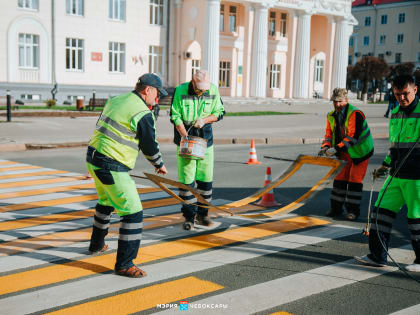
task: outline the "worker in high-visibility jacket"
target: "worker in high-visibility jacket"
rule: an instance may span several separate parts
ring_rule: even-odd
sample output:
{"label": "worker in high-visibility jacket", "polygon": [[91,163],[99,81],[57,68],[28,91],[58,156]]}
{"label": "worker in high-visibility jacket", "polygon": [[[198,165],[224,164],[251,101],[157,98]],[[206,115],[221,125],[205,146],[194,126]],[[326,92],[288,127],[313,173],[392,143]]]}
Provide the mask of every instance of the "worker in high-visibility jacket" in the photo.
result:
{"label": "worker in high-visibility jacket", "polygon": [[[171,107],[171,121],[174,125],[174,142],[177,146],[177,152],[179,152],[181,137],[194,136],[200,137],[207,140],[207,146],[203,160],[186,158],[177,154],[178,178],[181,183],[194,187],[196,182],[199,193],[206,201],[210,202],[212,198],[213,170],[214,164],[214,153],[212,123],[216,122],[222,119],[225,112],[223,105],[217,86],[210,83],[209,74],[207,70],[199,70],[195,72],[192,80],[178,86],[175,91]],[[208,226],[212,224],[212,221],[208,215],[208,209],[201,206],[199,202],[197,206],[190,204],[183,204],[181,210],[185,219],[182,229],[189,230],[193,229],[195,220],[201,225]],[[197,199],[188,190],[180,189],[179,194],[181,198],[191,203],[197,203]]]}
{"label": "worker in high-visibility jacket", "polygon": [[352,105],[348,103],[347,90],[342,88],[335,88],[331,98],[335,109],[327,114],[326,130],[323,143],[319,152],[319,156],[326,155],[330,157],[335,155],[340,159],[347,162],[344,168],[334,179],[330,200],[330,209],[325,216],[334,217],[342,215],[344,204],[347,211],[346,218],[352,221],[356,220],[360,213],[360,206],[362,197],[363,185],[363,180],[365,176],[370,158],[373,154],[374,150],[373,141],[364,113]]}
{"label": "worker in high-visibility jacket", "polygon": [[411,241],[416,257],[414,263],[405,267],[408,271],[420,272],[420,99],[416,96],[417,88],[412,77],[408,75],[401,75],[394,79],[392,87],[399,104],[391,113],[391,118],[389,124],[389,133],[390,149],[381,167],[374,173],[378,176],[389,174],[379,194],[371,217],[372,221],[371,230],[369,234],[369,254],[362,257],[354,257],[359,261],[367,265],[379,267],[385,266],[387,259],[387,254],[393,222],[401,208],[406,204],[407,210],[408,226],[411,236]]}
{"label": "worker in high-visibility jacket", "polygon": [[128,173],[135,165],[139,150],[141,150],[144,155],[155,168],[156,172],[160,174],[168,174],[163,162],[155,134],[155,120],[150,109],[154,106],[159,94],[168,95],[162,87],[162,82],[159,77],[153,74],[144,74],[139,78],[134,91],[111,98],[107,102],[97,122],[95,130],[87,151],[87,167],[94,180],[98,195],[98,202],[95,209],[93,228],[89,249],[92,254],[105,251],[108,247],[105,243],[104,239],[108,232],[111,215],[114,209],[121,218],[119,233],[117,254],[115,268],[115,273],[124,276],[138,278],[147,274],[135,265],[133,261],[137,256],[141,238],[143,213],[142,207],[136,185]]}

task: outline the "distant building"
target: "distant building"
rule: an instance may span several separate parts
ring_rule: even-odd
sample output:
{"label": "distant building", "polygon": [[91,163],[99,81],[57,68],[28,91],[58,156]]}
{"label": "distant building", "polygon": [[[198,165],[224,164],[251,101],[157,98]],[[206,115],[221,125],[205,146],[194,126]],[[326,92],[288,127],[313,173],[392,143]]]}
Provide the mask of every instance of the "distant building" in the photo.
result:
{"label": "distant building", "polygon": [[349,39],[356,21],[351,14],[351,0],[245,0],[231,1],[207,0],[9,0],[0,2],[0,68],[0,90],[10,89],[15,99],[51,99],[51,91],[56,85],[58,101],[73,100],[78,96],[91,97],[94,90],[97,97],[106,97],[132,89],[138,77],[145,72],[154,72],[162,77],[166,86],[173,87],[191,79],[192,74],[199,68],[209,69],[213,82],[219,85],[221,94],[225,96],[244,97],[308,98],[314,95],[328,97],[334,87],[345,86]]}
{"label": "distant building", "polygon": [[390,65],[408,62],[412,62],[418,67],[420,67],[420,1],[384,0],[355,0],[352,5],[352,13],[359,23],[357,27],[354,28],[354,32],[350,38],[349,60],[349,64],[354,64],[364,56],[373,56],[382,58]]}

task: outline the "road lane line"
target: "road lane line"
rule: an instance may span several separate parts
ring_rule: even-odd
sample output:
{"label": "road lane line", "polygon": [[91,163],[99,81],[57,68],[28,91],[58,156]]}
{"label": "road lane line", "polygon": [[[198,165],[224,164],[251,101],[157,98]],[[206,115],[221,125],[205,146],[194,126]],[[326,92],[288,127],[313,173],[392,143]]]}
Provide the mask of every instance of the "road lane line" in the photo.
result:
{"label": "road lane line", "polygon": [[27,186],[40,185],[44,184],[57,183],[74,181],[79,180],[84,180],[87,178],[84,176],[77,176],[73,177],[59,177],[48,179],[30,180],[22,182],[23,181],[16,182],[0,183],[0,189],[5,188],[9,188]]}
{"label": "road lane line", "polygon": [[[138,264],[154,261],[159,259],[168,258],[185,254],[189,254],[204,250],[259,238],[266,237],[289,231],[307,227],[329,224],[331,222],[315,218],[305,217],[296,217],[273,222],[260,224],[204,235],[148,246],[141,248],[139,256],[134,262]],[[2,295],[61,282],[63,281],[76,279],[98,273],[108,272],[112,270],[114,266],[116,253],[111,253],[70,262],[27,271],[0,277],[0,282],[5,283],[0,288],[0,295]]]}
{"label": "road lane line", "polygon": [[28,172],[17,172],[13,174],[4,175],[0,175],[0,180],[5,179],[11,179],[16,178],[29,177],[43,175],[52,175],[69,173],[66,171],[52,170],[38,171],[38,169],[34,169],[32,170],[28,170]]}
{"label": "road lane line", "polygon": [[8,161],[0,161],[0,165],[5,165],[18,164],[18,162]]}
{"label": "road lane line", "polygon": [[416,315],[420,314],[420,304],[418,304],[398,311],[390,314],[388,315]]}
{"label": "road lane line", "polygon": [[[237,314],[246,314],[259,312],[286,304],[312,295],[321,293],[363,281],[391,272],[398,271],[397,267],[389,266],[381,268],[367,267],[356,263],[354,259],[350,259],[342,262],[308,270],[277,279],[255,285],[217,295],[201,300],[194,302],[208,304],[214,303],[229,304],[230,309],[221,309],[218,314],[230,314],[233,308]],[[410,252],[410,245],[406,245],[399,248],[390,249],[390,255],[398,261],[407,260]],[[212,314],[210,310],[202,310],[199,312],[195,311],[190,312],[194,314]],[[258,299],[254,298],[258,295]]]}
{"label": "road lane line", "polygon": [[176,280],[154,285],[103,299],[89,302],[45,314],[67,314],[71,315],[76,314],[104,314],[123,315],[143,311],[155,307],[159,304],[165,304],[200,295],[217,291],[223,289],[224,287],[215,283],[191,276],[183,279]]}
{"label": "road lane line", "polygon": [[69,186],[48,188],[20,191],[16,192],[12,192],[0,194],[0,200],[3,199],[21,197],[31,196],[59,192],[65,192],[73,190],[91,189],[95,188],[95,184],[93,183],[87,183],[85,184],[81,184]]}
{"label": "road lane line", "polygon": [[[34,208],[54,206],[70,203],[80,202],[93,200],[97,200],[97,193],[92,195],[85,195],[74,197],[68,197],[56,199],[46,200],[34,202],[25,203],[21,204],[14,204],[0,207],[0,213],[5,212],[22,210]],[[149,188],[138,188],[138,193],[146,193],[151,192],[162,191],[158,188],[151,187]]]}
{"label": "road lane line", "polygon": [[[180,257],[144,266],[148,276],[144,278],[134,280],[117,276],[113,274],[104,274],[54,286],[6,297],[0,301],[6,314],[23,314],[37,312],[59,306],[66,305],[91,298],[109,295],[119,291],[153,283],[163,281],[201,271],[226,265],[233,264],[266,255],[328,241],[334,239],[360,233],[360,229],[341,226],[326,226],[272,237],[267,239],[254,241],[233,246],[229,246],[185,257]],[[41,299],[40,296],[47,296],[49,299]]]}
{"label": "road lane line", "polygon": [[43,167],[31,165],[26,165],[24,166],[18,166],[10,167],[0,168],[0,173],[8,172],[10,171],[23,170],[36,169],[40,169]]}

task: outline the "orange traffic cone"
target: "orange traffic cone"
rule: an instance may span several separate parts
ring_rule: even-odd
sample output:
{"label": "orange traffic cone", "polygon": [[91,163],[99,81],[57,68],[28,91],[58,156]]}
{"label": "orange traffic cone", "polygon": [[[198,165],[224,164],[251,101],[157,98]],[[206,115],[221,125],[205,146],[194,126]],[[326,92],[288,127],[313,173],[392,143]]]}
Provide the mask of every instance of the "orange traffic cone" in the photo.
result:
{"label": "orange traffic cone", "polygon": [[[273,190],[272,190],[267,193],[263,195],[262,199],[257,203],[256,204],[263,207],[273,207],[281,205],[275,202]],[[264,182],[264,186],[266,186],[270,184],[272,182],[271,169],[270,167],[267,167],[265,180]]]}
{"label": "orange traffic cone", "polygon": [[260,164],[262,163],[257,160],[257,156],[256,152],[254,139],[251,140],[250,151],[250,157],[247,163],[245,164]]}

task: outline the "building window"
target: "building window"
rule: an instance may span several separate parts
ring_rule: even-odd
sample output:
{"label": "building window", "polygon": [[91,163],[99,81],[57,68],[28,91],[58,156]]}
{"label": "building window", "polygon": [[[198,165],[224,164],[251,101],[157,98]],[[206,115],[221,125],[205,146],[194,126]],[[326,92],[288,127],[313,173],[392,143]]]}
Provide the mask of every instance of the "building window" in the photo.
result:
{"label": "building window", "polygon": [[21,100],[39,100],[41,99],[41,95],[39,94],[21,94]]}
{"label": "building window", "polygon": [[383,60],[384,59],[384,55],[385,54],[381,53],[379,55],[378,53],[378,58]]}
{"label": "building window", "polygon": [[353,47],[354,43],[354,39],[352,35],[349,40],[349,46],[352,47]]}
{"label": "building window", "polygon": [[402,44],[404,40],[404,34],[398,34],[397,37],[397,42],[398,44]]}
{"label": "building window", "polygon": [[219,74],[219,87],[224,88],[229,88],[230,86],[231,65],[231,63],[227,61],[220,61]]}
{"label": "building window", "polygon": [[350,55],[348,57],[348,65],[352,65],[353,63],[353,57],[354,56]]}
{"label": "building window", "polygon": [[384,45],[386,41],[386,35],[380,35],[379,41],[379,45]]}
{"label": "building window", "polygon": [[84,41],[83,39],[67,38],[66,39],[66,69],[69,70],[83,70],[83,59]]}
{"label": "building window", "polygon": [[273,89],[278,89],[280,88],[281,76],[281,65],[279,64],[271,64],[270,69],[270,88]]}
{"label": "building window", "polygon": [[109,44],[109,71],[112,72],[118,72],[122,73],[125,72],[125,43],[111,42]]}
{"label": "building window", "polygon": [[364,36],[363,41],[363,45],[365,46],[369,46],[369,36]]}
{"label": "building window", "polygon": [[201,65],[201,61],[199,60],[194,60],[193,58],[192,63],[192,77],[193,77],[195,73],[199,70],[200,70]]}
{"label": "building window", "polygon": [[84,13],[83,12],[84,0],[66,0],[66,12],[67,14],[83,16]]}
{"label": "building window", "polygon": [[387,15],[381,15],[381,24],[385,25],[386,23],[387,25]]}
{"label": "building window", "polygon": [[163,25],[164,5],[164,0],[150,0],[150,24],[155,25]]}
{"label": "building window", "polygon": [[281,15],[280,26],[280,36],[282,37],[286,37],[286,31],[287,19],[287,15],[286,13],[282,13]]}
{"label": "building window", "polygon": [[405,23],[405,13],[400,13],[398,17],[398,23]]}
{"label": "building window", "polygon": [[125,21],[125,0],[109,0],[109,18],[113,20],[116,20]]}
{"label": "building window", "polygon": [[318,83],[322,83],[323,82],[324,70],[324,60],[320,59],[316,59],[315,62],[315,66],[314,81]]}
{"label": "building window", "polygon": [[395,63],[401,63],[401,55],[403,54],[399,53],[396,53],[395,56]]}
{"label": "building window", "polygon": [[152,73],[156,73],[160,75],[164,74],[163,73],[163,47],[161,46],[149,46],[149,72]]}
{"label": "building window", "polygon": [[236,6],[230,6],[229,9],[229,32],[236,32],[237,18],[237,10]]}
{"label": "building window", "polygon": [[365,26],[370,26],[371,24],[371,18],[372,17],[368,16],[366,17],[365,18]]}
{"label": "building window", "polygon": [[220,8],[220,19],[219,23],[220,22],[219,26],[220,32],[223,32],[224,30],[224,15],[225,17],[224,11],[224,7],[226,7],[222,4]]}
{"label": "building window", "polygon": [[39,68],[39,36],[31,34],[19,34],[19,67],[24,68],[31,68],[35,69]]}
{"label": "building window", "polygon": [[29,9],[38,10],[39,4],[38,5],[38,0],[18,0],[18,7],[20,8]]}
{"label": "building window", "polygon": [[276,12],[271,11],[270,13],[269,22],[269,36],[271,37],[275,37],[276,33]]}
{"label": "building window", "polygon": [[420,52],[418,52],[417,55],[417,62],[420,62]]}
{"label": "building window", "polygon": [[420,33],[419,31],[419,36],[418,40],[420,43]]}

